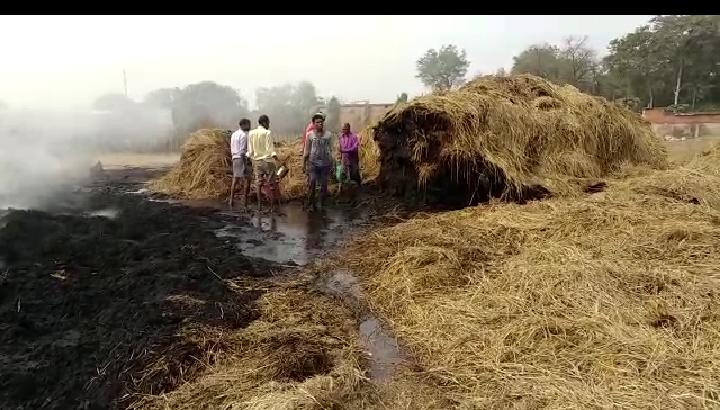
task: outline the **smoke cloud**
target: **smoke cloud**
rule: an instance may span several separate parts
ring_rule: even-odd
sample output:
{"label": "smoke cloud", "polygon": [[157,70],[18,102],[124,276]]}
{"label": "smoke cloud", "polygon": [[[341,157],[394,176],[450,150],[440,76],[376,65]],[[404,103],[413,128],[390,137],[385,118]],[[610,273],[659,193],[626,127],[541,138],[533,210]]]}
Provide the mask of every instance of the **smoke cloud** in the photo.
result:
{"label": "smoke cloud", "polygon": [[0,196],[0,211],[10,207],[21,209],[32,208],[44,205],[60,192],[65,191],[89,177],[89,170],[100,153],[117,151],[138,152],[167,148],[172,131],[172,123],[169,110],[145,108],[131,111],[56,110],[10,109],[0,110]]}

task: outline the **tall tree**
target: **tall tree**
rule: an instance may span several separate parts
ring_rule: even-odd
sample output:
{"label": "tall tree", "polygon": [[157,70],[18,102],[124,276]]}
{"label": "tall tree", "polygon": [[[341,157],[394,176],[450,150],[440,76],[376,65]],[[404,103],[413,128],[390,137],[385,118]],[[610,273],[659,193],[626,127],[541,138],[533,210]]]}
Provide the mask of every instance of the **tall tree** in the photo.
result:
{"label": "tall tree", "polygon": [[341,106],[339,100],[334,96],[330,98],[330,99],[327,105],[327,113],[326,121],[328,130],[333,131],[337,131],[341,128],[340,119]]}
{"label": "tall tree", "polygon": [[269,115],[271,120],[271,127],[279,133],[284,134],[295,134],[301,132],[304,128],[313,112],[317,111],[322,102],[315,93],[315,89],[311,82],[301,82],[294,86],[290,84],[272,87],[264,87],[256,89],[256,99],[259,112]]}
{"label": "tall tree", "polygon": [[401,103],[405,103],[408,101],[408,97],[407,93],[403,92],[403,93],[399,95],[396,99],[396,104]]}
{"label": "tall tree", "polygon": [[718,53],[720,45],[720,28],[718,24],[718,16],[671,15],[654,17],[651,21],[658,44],[658,51],[667,65],[673,68],[674,76],[673,104],[678,105],[680,94],[686,84],[690,84],[694,91],[697,86],[709,86],[709,78],[717,68],[717,64],[720,60]]}
{"label": "tall tree", "polygon": [[154,90],[148,93],[144,98],[143,102],[148,105],[156,107],[168,108],[172,108],[174,102],[179,96],[181,90],[176,87],[174,88],[162,88]]}
{"label": "tall tree", "polygon": [[586,91],[591,91],[596,76],[595,74],[597,65],[596,54],[594,50],[590,49],[587,45],[588,36],[569,36],[564,39],[563,46],[559,53],[560,61],[561,79],[565,82]]}
{"label": "tall tree", "polygon": [[540,76],[558,84],[570,84],[586,92],[593,92],[597,87],[599,72],[598,62],[595,56],[595,52],[587,46],[587,36],[570,36],[565,38],[562,47],[557,46],[546,43],[531,46],[515,57],[512,70],[512,74],[521,74],[525,73]]}
{"label": "tall tree", "polygon": [[454,45],[443,45],[439,50],[429,49],[416,63],[418,73],[416,77],[420,79],[424,85],[435,90],[447,90],[462,83],[466,74],[469,63],[467,59],[465,50],[460,50]]}
{"label": "tall tree", "polygon": [[627,94],[639,96],[646,95],[647,106],[651,107],[655,105],[655,98],[656,90],[663,87],[663,78],[666,77],[667,67],[660,53],[657,38],[647,25],[638,28],[635,32],[618,39],[612,40],[609,47],[610,53],[603,61],[609,72],[617,78],[624,78],[627,89]]}
{"label": "tall tree", "polygon": [[304,114],[308,116],[317,111],[318,105],[323,105],[324,101],[316,95],[316,90],[313,84],[307,81],[300,81],[293,89],[291,100],[291,104],[301,109]]}
{"label": "tall tree", "polygon": [[172,110],[173,121],[177,130],[183,133],[189,133],[201,128],[210,127],[235,128],[239,120],[248,114],[248,106],[246,101],[239,95],[238,91],[231,87],[217,84],[211,81],[206,81],[189,85],[181,90],[173,101]]}
{"label": "tall tree", "polygon": [[542,77],[554,82],[561,83],[561,63],[559,57],[560,51],[556,46],[545,43],[541,44],[532,45],[513,58],[513,66],[511,72],[513,74],[531,74]]}
{"label": "tall tree", "polygon": [[677,105],[683,102],[694,105],[696,101],[705,98],[709,101],[720,98],[714,91],[718,83],[718,68],[720,68],[720,17],[704,15],[692,16],[680,15],[657,16],[651,20],[649,25],[641,26],[636,31],[611,42],[609,55],[605,58],[604,63],[609,75],[626,83],[626,96],[641,96],[646,105],[667,104]]}

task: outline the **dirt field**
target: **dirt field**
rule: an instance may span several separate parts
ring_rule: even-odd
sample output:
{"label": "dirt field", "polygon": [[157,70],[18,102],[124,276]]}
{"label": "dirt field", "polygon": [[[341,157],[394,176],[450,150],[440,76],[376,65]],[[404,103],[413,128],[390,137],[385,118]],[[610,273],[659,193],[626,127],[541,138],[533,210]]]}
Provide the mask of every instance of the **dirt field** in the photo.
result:
{"label": "dirt field", "polygon": [[708,150],[716,144],[720,142],[720,138],[706,137],[708,138],[701,138],[671,141],[665,141],[665,144],[668,150],[669,155],[672,160],[678,162],[682,162],[690,160],[694,156]]}
{"label": "dirt field", "polygon": [[161,153],[157,154],[137,153],[108,153],[97,155],[96,161],[100,161],[105,169],[116,169],[126,167],[144,167],[148,168],[165,167],[170,166],[180,159],[179,153]]}

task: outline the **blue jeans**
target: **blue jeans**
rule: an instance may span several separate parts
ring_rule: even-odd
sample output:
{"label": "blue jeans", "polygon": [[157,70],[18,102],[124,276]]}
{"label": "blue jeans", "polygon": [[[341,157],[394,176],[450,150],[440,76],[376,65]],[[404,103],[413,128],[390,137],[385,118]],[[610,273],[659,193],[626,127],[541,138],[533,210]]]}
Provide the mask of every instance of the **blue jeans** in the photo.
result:
{"label": "blue jeans", "polygon": [[331,166],[316,166],[311,164],[309,168],[310,168],[309,177],[309,196],[310,202],[314,202],[315,194],[315,190],[318,182],[320,186],[320,201],[322,202],[326,196],[327,190],[328,181],[331,169]]}

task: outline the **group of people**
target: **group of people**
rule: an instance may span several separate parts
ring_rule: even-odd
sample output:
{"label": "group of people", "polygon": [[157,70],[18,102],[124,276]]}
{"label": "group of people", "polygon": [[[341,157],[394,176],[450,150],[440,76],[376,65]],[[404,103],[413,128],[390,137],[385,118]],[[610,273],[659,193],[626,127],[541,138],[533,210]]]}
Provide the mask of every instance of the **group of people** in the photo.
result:
{"label": "group of people", "polygon": [[[302,168],[308,187],[306,204],[312,211],[323,207],[326,199],[329,179],[336,163],[336,155],[341,161],[340,183],[344,178],[361,185],[359,161],[359,140],[357,134],[353,133],[349,123],[345,123],[338,137],[337,150],[333,149],[336,144],[334,134],[325,129],[325,114],[317,113],[312,116],[303,136]],[[233,206],[236,188],[242,185],[242,207],[246,207],[253,175],[256,183],[258,206],[260,210],[263,194],[268,197],[271,213],[278,202],[278,183],[277,167],[278,159],[270,129],[269,116],[261,115],[258,120],[258,127],[252,130],[250,119],[242,119],[239,123],[239,129],[232,134],[230,142],[233,175],[230,192],[229,205]],[[316,200],[316,191],[319,187],[319,200]]]}

